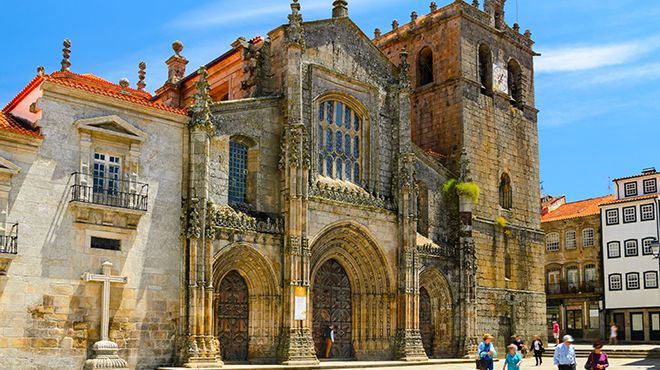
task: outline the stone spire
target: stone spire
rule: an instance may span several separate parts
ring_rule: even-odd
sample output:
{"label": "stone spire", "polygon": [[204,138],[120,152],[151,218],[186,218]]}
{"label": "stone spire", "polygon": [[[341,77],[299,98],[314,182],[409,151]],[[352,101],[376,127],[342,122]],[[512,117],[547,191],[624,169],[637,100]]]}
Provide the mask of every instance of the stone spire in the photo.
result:
{"label": "stone spire", "polygon": [[381,32],[380,28],[376,28],[374,31],[374,38],[376,38],[380,37],[382,33]]}
{"label": "stone spire", "polygon": [[413,23],[415,23],[417,21],[418,15],[416,11],[412,11],[410,16],[412,24]]}
{"label": "stone spire", "polygon": [[332,17],[334,18],[347,17],[348,15],[348,4],[347,0],[335,0],[333,3]]}
{"label": "stone spire", "polygon": [[40,64],[37,68],[37,75],[40,76],[44,76],[45,74],[45,68],[41,65]]}
{"label": "stone spire", "polygon": [[430,4],[430,12],[432,13],[436,11],[438,9],[437,4],[435,1],[432,1]]}
{"label": "stone spire", "polygon": [[144,82],[146,74],[146,63],[142,60],[139,64],[138,78],[139,80],[137,83],[138,90],[144,90],[146,86],[146,83]]}
{"label": "stone spire", "polygon": [[207,80],[208,73],[205,66],[201,66],[198,71],[199,78],[196,83],[196,91],[194,95],[194,102],[191,108],[192,117],[189,125],[192,128],[202,128],[211,131],[212,129],[210,105],[211,99],[209,93],[209,84]]}
{"label": "stone spire", "polygon": [[411,88],[411,84],[409,76],[410,67],[408,61],[408,52],[404,47],[400,52],[400,63],[399,67],[400,71],[399,80],[399,86],[400,90],[408,90]]}
{"label": "stone spire", "polygon": [[172,48],[175,54],[172,56],[165,62],[168,66],[168,82],[174,84],[181,80],[185,75],[185,71],[188,60],[180,54],[184,47],[183,42],[177,40],[172,43]]}
{"label": "stone spire", "polygon": [[70,69],[71,64],[69,59],[70,57],[71,50],[70,49],[71,45],[71,41],[68,39],[64,39],[62,53],[63,51],[63,58],[61,62],[61,70],[62,72],[67,71],[71,70]]}
{"label": "stone spire", "polygon": [[392,25],[392,30],[397,30],[399,26],[398,20],[394,19],[396,20],[393,20]]}
{"label": "stone spire", "polygon": [[293,0],[290,5],[291,9],[291,13],[288,17],[289,21],[289,26],[287,32],[287,41],[291,44],[299,44],[303,49],[305,45],[304,38],[304,31],[302,23],[303,21],[300,12],[301,7],[297,0]]}

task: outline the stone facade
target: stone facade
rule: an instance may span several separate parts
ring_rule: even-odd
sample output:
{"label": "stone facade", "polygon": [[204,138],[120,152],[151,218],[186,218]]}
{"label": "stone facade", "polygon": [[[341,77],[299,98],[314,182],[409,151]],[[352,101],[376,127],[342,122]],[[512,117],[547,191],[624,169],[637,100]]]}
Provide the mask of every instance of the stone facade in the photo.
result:
{"label": "stone facade", "polygon": [[[173,43],[174,55],[167,60],[170,76],[154,98],[113,83],[111,97],[59,86],[52,76],[44,76],[39,116],[24,115],[43,128],[44,141],[32,143],[24,159],[9,151],[0,154],[23,169],[11,179],[9,214],[32,231],[12,265],[0,301],[30,333],[7,321],[1,329],[18,333],[0,356],[12,358],[17,369],[31,358],[37,369],[58,356],[72,367],[81,367],[93,342],[98,339],[99,287],[81,282],[79,276],[109,259],[129,283],[112,287],[110,336],[131,368],[151,368],[161,365],[220,368],[224,359],[301,364],[318,364],[324,326],[336,325],[338,357],[423,361],[430,357],[470,355],[483,332],[492,332],[502,344],[513,333],[529,336],[543,332],[545,305],[542,276],[534,270],[543,264],[542,235],[540,230],[536,117],[533,96],[532,40],[502,23],[503,0],[479,9],[459,1],[371,41],[348,17],[347,1],[334,1],[333,18],[304,23],[300,3],[293,1],[287,24],[270,31],[268,38],[238,39],[230,51],[186,77],[182,43]],[[122,153],[123,173],[149,185],[149,207],[90,207],[87,198],[68,199],[69,173],[90,171],[97,139]],[[522,71],[515,87],[524,95],[480,94],[476,61],[477,43],[487,40],[499,63],[514,57]],[[431,47],[434,82],[419,86],[421,45]],[[90,249],[91,236],[121,239],[120,251]],[[70,73],[67,54],[61,73]],[[336,268],[334,275],[326,274],[328,263]]]}

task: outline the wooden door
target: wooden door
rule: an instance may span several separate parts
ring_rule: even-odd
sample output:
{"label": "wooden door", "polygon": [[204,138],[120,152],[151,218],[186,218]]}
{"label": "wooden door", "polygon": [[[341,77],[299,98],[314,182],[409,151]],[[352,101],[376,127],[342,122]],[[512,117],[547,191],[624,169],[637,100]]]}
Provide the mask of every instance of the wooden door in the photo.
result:
{"label": "wooden door", "polygon": [[249,305],[248,300],[249,296],[246,281],[235,271],[231,271],[223,279],[220,285],[219,292],[218,317],[218,335],[221,348],[222,361],[247,361],[248,353],[248,315]]}

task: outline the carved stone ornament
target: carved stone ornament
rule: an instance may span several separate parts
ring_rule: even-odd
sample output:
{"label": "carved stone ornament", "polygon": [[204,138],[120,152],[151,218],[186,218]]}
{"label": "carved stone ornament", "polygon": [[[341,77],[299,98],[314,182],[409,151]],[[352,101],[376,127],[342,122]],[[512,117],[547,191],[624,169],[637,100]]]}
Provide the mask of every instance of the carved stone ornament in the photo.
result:
{"label": "carved stone ornament", "polygon": [[304,32],[302,16],[300,12],[301,7],[297,0],[293,0],[290,6],[291,8],[291,13],[288,17],[289,20],[289,24],[286,35],[289,44],[296,44],[303,49],[305,48]]}
{"label": "carved stone ornament", "polygon": [[200,129],[208,131],[209,133],[213,133],[215,129],[211,119],[211,113],[210,108],[211,98],[209,94],[209,84],[207,80],[208,73],[205,67],[201,66],[198,71],[199,78],[196,83],[196,92],[194,96],[194,103],[190,110],[192,116],[189,125],[190,128],[195,129]]}
{"label": "carved stone ornament", "polygon": [[400,63],[399,67],[400,71],[399,80],[399,89],[403,91],[407,91],[411,90],[411,84],[409,75],[410,71],[410,66],[408,62],[408,53],[405,48],[400,51]]}

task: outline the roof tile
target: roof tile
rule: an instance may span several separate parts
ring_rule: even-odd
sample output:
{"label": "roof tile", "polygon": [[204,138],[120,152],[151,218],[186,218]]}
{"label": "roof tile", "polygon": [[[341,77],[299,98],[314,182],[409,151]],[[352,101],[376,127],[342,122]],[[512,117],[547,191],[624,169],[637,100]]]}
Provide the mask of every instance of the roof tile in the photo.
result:
{"label": "roof tile", "polygon": [[545,222],[583,217],[599,214],[600,213],[600,209],[599,205],[608,202],[612,201],[615,199],[613,195],[608,195],[600,197],[563,204],[556,209],[542,216],[542,222]]}
{"label": "roof tile", "polygon": [[0,130],[7,131],[28,136],[37,138],[41,138],[41,136],[38,128],[30,128],[28,124],[24,123],[21,119],[14,116],[10,113],[6,112],[0,112]]}

